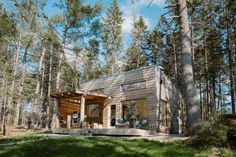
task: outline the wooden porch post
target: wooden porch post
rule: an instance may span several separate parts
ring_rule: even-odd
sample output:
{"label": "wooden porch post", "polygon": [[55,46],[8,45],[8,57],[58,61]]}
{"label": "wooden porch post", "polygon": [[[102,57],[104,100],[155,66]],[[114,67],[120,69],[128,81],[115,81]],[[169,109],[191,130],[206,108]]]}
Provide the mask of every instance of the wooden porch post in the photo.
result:
{"label": "wooden porch post", "polygon": [[81,102],[80,111],[80,127],[83,128],[84,117],[85,109],[85,97],[84,94],[81,98]]}
{"label": "wooden porch post", "polygon": [[67,128],[70,129],[71,127],[71,115],[67,115]]}

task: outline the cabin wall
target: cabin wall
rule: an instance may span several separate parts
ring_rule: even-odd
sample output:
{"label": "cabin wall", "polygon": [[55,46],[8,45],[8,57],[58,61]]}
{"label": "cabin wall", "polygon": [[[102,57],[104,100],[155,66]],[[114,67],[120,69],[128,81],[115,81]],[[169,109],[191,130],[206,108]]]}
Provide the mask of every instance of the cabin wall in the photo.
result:
{"label": "cabin wall", "polygon": [[[157,120],[156,109],[157,103],[156,90],[157,92],[156,85],[156,81],[155,76],[156,72],[156,68],[153,66],[154,67],[149,67],[141,69],[134,70],[116,75],[109,77],[96,79],[82,84],[81,88],[84,90],[90,91],[98,89],[104,88],[104,93],[112,97],[110,104],[111,105],[116,105],[116,119],[117,119],[121,118],[122,110],[122,101],[129,100],[142,99],[146,99],[148,104],[148,112],[149,116],[148,118],[149,126],[154,129],[156,129]],[[141,82],[139,81],[146,81],[146,88],[123,92],[121,88],[121,85],[137,82]],[[110,116],[109,107],[106,107],[104,113],[105,118],[107,121],[103,122],[108,126],[110,126]]]}
{"label": "cabin wall", "polygon": [[[129,100],[142,99],[146,99],[148,106],[148,117],[149,129],[155,132],[158,131],[158,124],[159,100],[161,95],[161,99],[167,101],[170,109],[171,115],[171,122],[173,129],[176,132],[178,129],[178,124],[177,117],[179,106],[179,94],[177,90],[167,77],[163,74],[160,75],[159,70],[154,66],[151,66],[140,69],[138,69],[126,72],[116,75],[110,77],[100,78],[86,82],[82,83],[81,86],[82,90],[91,91],[104,88],[104,94],[106,94],[112,98],[110,104],[104,108],[103,115],[103,127],[110,127],[110,105],[116,105],[116,119],[121,118],[122,112],[122,101]],[[141,81],[146,81],[146,88],[123,92],[121,88],[121,85],[137,82]],[[160,77],[162,78],[161,91],[160,88]]]}
{"label": "cabin wall", "polygon": [[[166,101],[167,103],[170,115],[171,130],[169,130],[173,133],[177,133],[179,128],[179,125],[177,117],[179,116],[178,113],[179,110],[182,110],[181,105],[183,106],[184,101],[180,92],[167,76],[159,71],[158,69],[156,75],[156,76],[158,84],[157,85],[157,96],[159,97],[158,100],[161,98],[161,100]],[[159,107],[159,102],[158,104],[158,109]],[[161,80],[161,84],[160,83],[160,78]],[[161,90],[160,87],[160,85],[161,86]]]}

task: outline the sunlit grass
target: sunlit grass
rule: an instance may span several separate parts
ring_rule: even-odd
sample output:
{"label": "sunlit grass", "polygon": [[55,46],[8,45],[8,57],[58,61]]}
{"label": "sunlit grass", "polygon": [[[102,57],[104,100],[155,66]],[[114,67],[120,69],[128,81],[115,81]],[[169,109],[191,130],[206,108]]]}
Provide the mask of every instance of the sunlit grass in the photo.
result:
{"label": "sunlit grass", "polygon": [[[0,143],[6,143],[7,140],[11,142],[13,141],[21,143],[15,145],[0,147],[0,157],[123,157],[121,156],[128,157],[192,157],[196,156],[200,157],[207,156],[211,156],[211,148],[195,148],[187,146],[179,142],[163,142],[143,140],[130,140],[119,138],[112,138],[90,137],[73,137],[53,138],[45,136],[26,136],[26,137],[7,139],[4,140],[0,139]],[[231,151],[222,148],[220,156],[227,156],[231,157],[236,156]]]}

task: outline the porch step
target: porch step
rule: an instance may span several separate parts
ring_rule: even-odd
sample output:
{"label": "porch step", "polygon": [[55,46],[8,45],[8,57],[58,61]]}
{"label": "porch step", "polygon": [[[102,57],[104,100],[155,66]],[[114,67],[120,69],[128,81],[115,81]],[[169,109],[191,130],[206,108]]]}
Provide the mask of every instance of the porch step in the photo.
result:
{"label": "porch step", "polygon": [[53,131],[53,133],[58,134],[62,134],[73,135],[88,136],[92,136],[92,134],[90,130],[91,129],[74,129],[60,128],[62,129],[57,129]]}
{"label": "porch step", "polygon": [[146,136],[150,135],[150,131],[148,130],[139,129],[129,128],[106,128],[102,129],[58,129],[54,131],[54,133],[61,134],[77,135],[84,136],[90,136],[94,135],[96,136],[100,135],[109,136]]}

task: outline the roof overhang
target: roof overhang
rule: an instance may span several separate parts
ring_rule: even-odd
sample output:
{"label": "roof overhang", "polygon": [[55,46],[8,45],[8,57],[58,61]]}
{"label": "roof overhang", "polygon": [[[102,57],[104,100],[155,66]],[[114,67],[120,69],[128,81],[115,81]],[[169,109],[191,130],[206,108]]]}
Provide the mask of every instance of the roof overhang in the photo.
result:
{"label": "roof overhang", "polygon": [[51,95],[52,98],[55,98],[59,100],[59,111],[61,115],[69,115],[73,113],[73,111],[77,111],[80,109],[81,97],[84,96],[85,98],[85,103],[86,105],[93,104],[97,104],[104,105],[108,104],[110,99],[109,98],[107,95],[98,93],[90,92],[86,92],[82,90],[76,90],[78,91],[70,92],[64,92],[52,94]]}
{"label": "roof overhang", "polygon": [[53,98],[64,99],[71,99],[80,100],[82,96],[85,96],[87,99],[92,98],[90,99],[94,98],[98,98],[105,99],[109,97],[105,94],[96,93],[92,92],[87,92],[83,90],[76,90],[78,91],[70,92],[64,92],[51,94],[52,99]]}

